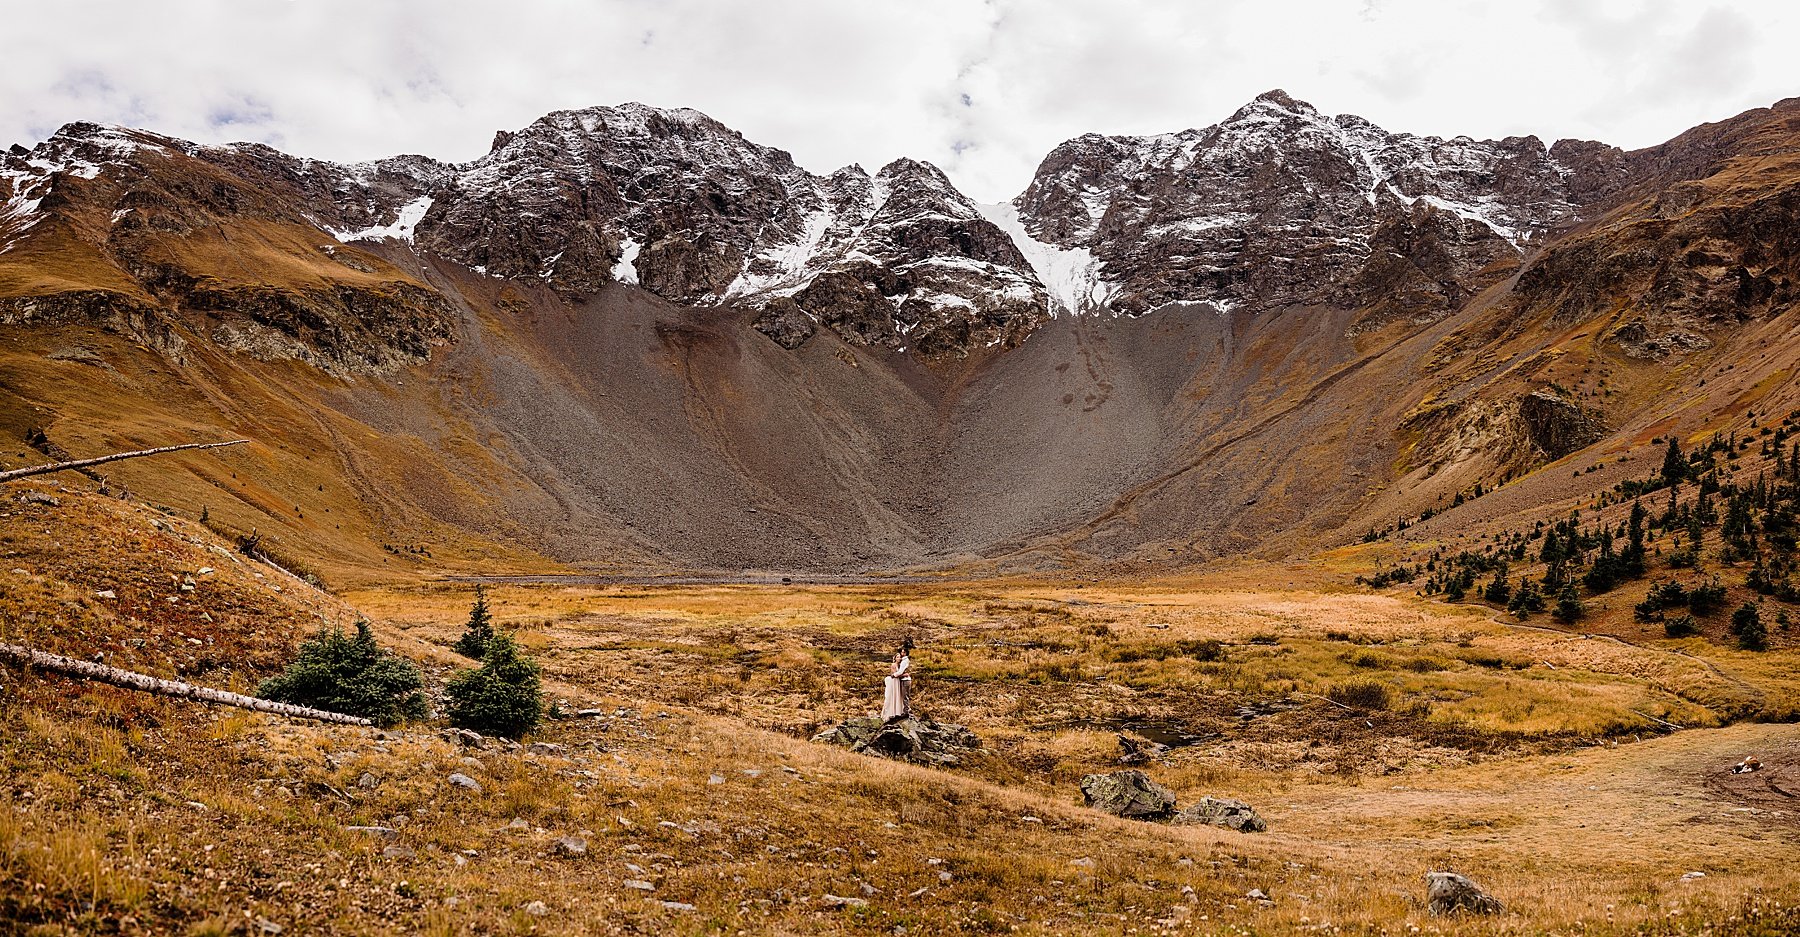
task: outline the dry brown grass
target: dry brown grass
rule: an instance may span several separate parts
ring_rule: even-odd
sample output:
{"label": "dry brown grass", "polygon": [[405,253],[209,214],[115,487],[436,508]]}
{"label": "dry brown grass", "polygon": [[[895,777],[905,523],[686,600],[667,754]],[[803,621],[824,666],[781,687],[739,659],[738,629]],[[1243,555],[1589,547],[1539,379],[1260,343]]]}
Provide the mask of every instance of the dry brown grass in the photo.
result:
{"label": "dry brown grass", "polygon": [[[1791,813],[1718,780],[1741,755],[1800,760],[1800,743],[1789,726],[1739,725],[1654,736],[1623,715],[1636,708],[1703,726],[1717,719],[1708,695],[1759,688],[1789,652],[1746,660],[1698,642],[1682,648],[1705,659],[1498,623],[1473,612],[1301,583],[1289,591],[1256,593],[1245,570],[1219,576],[1117,586],[1002,581],[853,587],[496,587],[490,602],[547,665],[551,695],[606,715],[548,723],[535,739],[566,746],[558,752],[463,751],[424,727],[393,733],[306,726],[5,671],[0,719],[0,923],[27,933],[253,933],[259,918],[298,933],[894,933],[1409,933],[1780,933],[1800,872],[1770,859],[1800,836]],[[162,601],[156,564],[190,566],[205,555],[206,532],[137,507],[70,494],[56,513],[11,524],[0,588],[10,632],[80,654],[87,642],[221,684],[249,685],[264,641],[289,644],[323,614],[370,613],[387,639],[442,677],[469,598],[465,585],[396,586],[332,598],[271,585],[238,568],[181,604]],[[919,700],[928,713],[973,725],[987,752],[952,772],[861,757],[804,740],[818,723],[872,709],[884,655],[905,634],[918,638]],[[1267,835],[1127,823],[1080,808],[1075,786],[1084,772],[1117,767],[1117,725],[1200,734],[1147,767],[1187,802],[1205,793],[1250,799],[1272,823]],[[1442,922],[1422,913],[1422,873],[1446,866],[1476,877],[1515,910],[1490,922]],[[1392,688],[1388,708],[1346,711],[1314,696],[1355,680]],[[244,656],[231,670],[176,655],[203,623],[202,643]],[[98,576],[114,576],[131,613],[90,599]],[[586,857],[558,856],[557,837],[586,838]],[[867,909],[828,908],[823,895],[865,896]],[[478,795],[447,785],[452,770],[480,779]],[[347,829],[374,824],[400,831],[392,842]],[[649,897],[623,883],[653,881]]]}

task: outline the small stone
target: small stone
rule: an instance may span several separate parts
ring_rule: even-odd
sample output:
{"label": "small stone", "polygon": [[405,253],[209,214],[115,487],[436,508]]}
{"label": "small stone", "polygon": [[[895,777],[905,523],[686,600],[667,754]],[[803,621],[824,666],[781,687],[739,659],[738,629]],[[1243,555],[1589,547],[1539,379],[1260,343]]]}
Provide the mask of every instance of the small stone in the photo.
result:
{"label": "small stone", "polygon": [[841,908],[845,907],[856,908],[865,908],[869,906],[869,902],[865,898],[840,896],[829,894],[824,894],[821,899],[827,906]]}
{"label": "small stone", "polygon": [[676,901],[665,900],[658,902],[665,910],[681,912],[689,912],[696,911],[697,907],[693,904]]}
{"label": "small stone", "polygon": [[528,747],[528,751],[535,754],[554,755],[558,755],[565,752],[565,746],[559,744],[543,742],[533,742]]}
{"label": "small stone", "polygon": [[375,838],[387,840],[397,839],[399,835],[398,830],[389,827],[379,826],[346,826],[346,830],[363,834]]}
{"label": "small stone", "polygon": [[1454,872],[1427,872],[1429,912],[1435,916],[1446,916],[1465,912],[1478,915],[1496,914],[1504,910],[1502,903],[1486,893],[1470,879]]}
{"label": "small stone", "polygon": [[556,849],[559,854],[570,858],[585,856],[588,851],[588,845],[585,838],[570,836],[559,838],[556,842]]}
{"label": "small stone", "polygon": [[1044,821],[1040,818],[1032,815],[1024,815],[1019,818],[1019,822],[1026,824],[1037,824],[1041,825]]}
{"label": "small stone", "polygon": [[94,593],[98,598],[107,599],[116,599],[116,594],[114,590],[106,589],[108,590],[98,590]]}
{"label": "small stone", "polygon": [[952,882],[954,878],[954,874],[948,871],[939,872],[938,878],[941,884],[948,884]]}
{"label": "small stone", "polygon": [[482,788],[481,784],[474,779],[464,774],[458,773],[453,773],[446,778],[449,784],[465,789],[476,792],[480,792]]}
{"label": "small stone", "polygon": [[707,784],[710,786],[716,786],[726,784],[726,779],[724,776],[717,774],[713,774],[708,777]]}
{"label": "small stone", "polygon": [[534,900],[524,906],[522,910],[529,915],[539,917],[546,916],[549,912],[548,906],[542,900]]}
{"label": "small stone", "polygon": [[357,779],[357,787],[365,789],[375,789],[380,783],[376,775],[370,772],[365,772]]}
{"label": "small stone", "polygon": [[1270,900],[1266,892],[1259,888],[1253,888],[1247,892],[1245,897],[1252,900],[1261,901],[1266,901]]}
{"label": "small stone", "polygon": [[385,847],[382,851],[383,856],[388,858],[407,859],[413,858],[417,855],[411,847],[401,844],[393,844]]}
{"label": "small stone", "polygon": [[1091,869],[1095,868],[1097,864],[1095,860],[1090,857],[1082,857],[1069,861],[1071,866],[1087,869]]}
{"label": "small stone", "polygon": [[511,831],[525,831],[530,829],[529,822],[519,817],[514,817],[502,828]]}
{"label": "small stone", "polygon": [[1696,870],[1687,872],[1681,877],[1683,881],[1691,881],[1707,877],[1705,872]]}
{"label": "small stone", "polygon": [[656,886],[649,881],[630,879],[623,881],[623,886],[628,889],[637,890],[647,892],[652,892],[656,890]]}
{"label": "small stone", "polygon": [[859,885],[859,892],[865,897],[872,897],[879,893],[879,889],[872,885],[866,882]]}

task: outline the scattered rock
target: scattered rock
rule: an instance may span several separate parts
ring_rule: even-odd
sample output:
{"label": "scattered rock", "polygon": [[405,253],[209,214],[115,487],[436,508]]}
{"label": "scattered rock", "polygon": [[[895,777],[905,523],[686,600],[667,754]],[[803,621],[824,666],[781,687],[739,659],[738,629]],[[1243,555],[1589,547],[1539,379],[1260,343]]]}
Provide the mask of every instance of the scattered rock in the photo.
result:
{"label": "scattered rock", "polygon": [[658,903],[666,910],[682,912],[689,912],[696,911],[697,907],[693,904],[676,901],[663,900]]}
{"label": "scattered rock", "polygon": [[867,899],[859,897],[849,897],[824,894],[821,899],[826,906],[835,907],[865,908],[869,906]]}
{"label": "scattered rock", "polygon": [[1071,866],[1087,869],[1091,869],[1095,868],[1097,864],[1095,860],[1090,857],[1082,857],[1069,861]]}
{"label": "scattered rock", "polygon": [[707,784],[710,786],[716,786],[726,784],[726,779],[724,776],[717,774],[713,774],[708,777]]}
{"label": "scattered rock", "polygon": [[1681,876],[1683,881],[1692,881],[1704,878],[1706,877],[1706,872],[1696,870],[1687,872]]}
{"label": "scattered rock", "polygon": [[53,496],[39,491],[26,491],[19,497],[24,504],[34,504],[53,507],[60,506],[60,500]]}
{"label": "scattered rock", "polygon": [[1121,764],[1130,766],[1143,764],[1168,752],[1169,746],[1159,743],[1122,734],[1117,736],[1121,754],[1119,760]]}
{"label": "scattered rock", "polygon": [[482,788],[481,784],[474,779],[466,775],[459,773],[453,773],[446,778],[449,784],[475,792],[480,792]]}
{"label": "scattered rock", "polygon": [[356,783],[359,788],[366,789],[375,789],[379,784],[379,778],[371,772],[364,772],[358,779]]}
{"label": "scattered rock", "polygon": [[565,746],[560,744],[543,742],[533,742],[528,747],[528,751],[535,754],[554,755],[559,755],[565,752]]}
{"label": "scattered rock", "polygon": [[486,739],[478,733],[463,728],[453,728],[445,731],[444,736],[447,740],[455,742],[465,747],[486,748]]}
{"label": "scattered rock", "polygon": [[107,589],[109,590],[97,590],[95,593],[96,597],[104,599],[116,599],[116,594],[114,590]]}
{"label": "scattered rock", "polygon": [[1471,880],[1459,874],[1448,872],[1429,872],[1426,876],[1428,887],[1428,908],[1431,915],[1444,916],[1466,912],[1473,914],[1497,914],[1504,910],[1502,903],[1486,893]]}
{"label": "scattered rock", "polygon": [[385,847],[382,851],[383,856],[387,858],[406,859],[410,859],[416,856],[415,850],[408,846],[401,844],[392,844]]}
{"label": "scattered rock", "polygon": [[399,835],[398,830],[389,827],[379,826],[347,826],[345,830],[364,834],[375,838],[389,840],[397,839]]}
{"label": "scattered rock", "polygon": [[585,856],[588,851],[588,845],[585,838],[570,836],[560,838],[556,841],[555,848],[558,854],[567,857],[573,858]]}
{"label": "scattered rock", "polygon": [[1246,893],[1245,897],[1248,899],[1263,902],[1267,902],[1272,900],[1265,891],[1259,888],[1253,888]]}
{"label": "scattered rock", "polygon": [[1081,788],[1086,806],[1123,818],[1151,821],[1168,820],[1175,812],[1176,798],[1173,793],[1148,777],[1144,772],[1134,768],[1105,774],[1091,774],[1082,779]]}
{"label": "scattered rock", "polygon": [[530,829],[530,823],[524,819],[519,817],[515,817],[508,822],[502,829],[512,831],[526,831]]}
{"label": "scattered rock", "polygon": [[628,889],[650,892],[655,891],[656,886],[649,881],[628,879],[623,882],[623,886]]}
{"label": "scattered rock", "polygon": [[1216,798],[1208,796],[1183,809],[1173,817],[1173,822],[1180,825],[1209,825],[1227,828],[1247,833],[1265,832],[1268,825],[1249,804],[1238,800],[1227,798]]}
{"label": "scattered rock", "polygon": [[529,915],[539,917],[546,916],[549,912],[548,906],[542,900],[534,900],[524,906],[522,910]]}
{"label": "scattered rock", "polygon": [[877,715],[847,721],[817,734],[812,741],[844,746],[855,752],[871,754],[924,765],[953,766],[960,763],[962,754],[980,748],[981,741],[964,726],[938,723],[920,716],[910,716],[886,723]]}

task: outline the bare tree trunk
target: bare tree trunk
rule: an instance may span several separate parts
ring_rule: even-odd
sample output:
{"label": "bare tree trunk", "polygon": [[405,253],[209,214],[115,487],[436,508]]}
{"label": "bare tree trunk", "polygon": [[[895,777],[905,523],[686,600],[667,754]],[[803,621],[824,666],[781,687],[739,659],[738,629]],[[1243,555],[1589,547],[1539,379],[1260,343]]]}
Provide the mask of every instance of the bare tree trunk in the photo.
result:
{"label": "bare tree trunk", "polygon": [[223,442],[193,443],[111,454],[93,458],[0,471],[0,483],[36,475],[68,470],[74,470],[120,460],[161,454],[185,450],[207,449],[242,444],[250,440],[239,439]]}
{"label": "bare tree trunk", "polygon": [[136,672],[47,653],[23,646],[0,643],[0,658],[51,671],[98,681],[120,687],[182,698],[205,701],[279,715],[349,725],[368,726],[373,724],[368,719],[257,698],[176,681],[165,680]]}

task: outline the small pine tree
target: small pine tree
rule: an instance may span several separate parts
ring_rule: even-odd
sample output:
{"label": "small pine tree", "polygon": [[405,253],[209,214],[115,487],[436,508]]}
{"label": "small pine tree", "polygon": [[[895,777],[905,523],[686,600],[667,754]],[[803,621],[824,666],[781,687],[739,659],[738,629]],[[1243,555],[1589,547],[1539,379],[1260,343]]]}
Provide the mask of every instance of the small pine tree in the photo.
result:
{"label": "small pine tree", "polygon": [[1581,619],[1585,613],[1585,607],[1581,600],[1580,595],[1573,582],[1569,582],[1564,585],[1558,594],[1556,605],[1552,613],[1553,618],[1564,624],[1571,624]]}
{"label": "small pine tree", "polygon": [[454,725],[485,734],[516,738],[535,727],[541,718],[542,709],[539,669],[535,663],[521,656],[511,635],[497,632],[487,641],[487,650],[480,668],[461,671],[450,680],[446,688],[449,718]]}
{"label": "small pine tree", "polygon": [[1767,649],[1767,633],[1766,628],[1761,621],[1759,609],[1755,604],[1747,602],[1734,612],[1731,621],[1731,631],[1737,637],[1740,647],[1746,650],[1761,651]]}
{"label": "small pine tree", "polygon": [[421,673],[411,661],[378,648],[367,620],[358,620],[353,637],[338,629],[324,630],[302,644],[297,657],[284,672],[261,683],[257,694],[266,699],[366,718],[379,725],[392,726],[406,719],[422,718],[427,714]]}
{"label": "small pine tree", "polygon": [[485,596],[485,589],[478,583],[464,632],[452,648],[458,653],[473,660],[482,660],[485,656],[488,645],[495,635],[491,615]]}
{"label": "small pine tree", "polygon": [[1514,591],[1507,607],[1508,611],[1516,615],[1523,621],[1532,614],[1542,612],[1545,608],[1545,600],[1535,583],[1528,579],[1522,581]]}
{"label": "small pine tree", "polygon": [[1500,571],[1483,591],[1483,598],[1496,605],[1506,605],[1512,591],[1504,573]]}
{"label": "small pine tree", "polygon": [[1661,473],[1666,483],[1675,484],[1687,478],[1689,465],[1682,454],[1676,436],[1670,435]]}

